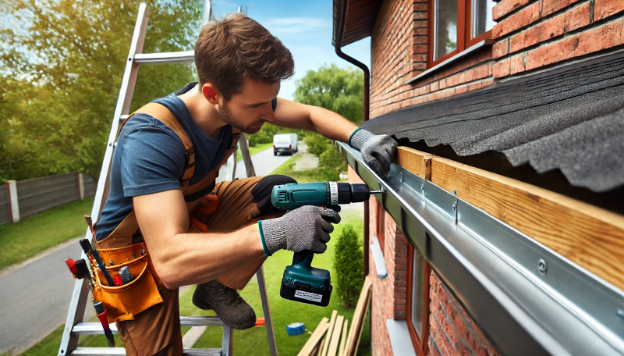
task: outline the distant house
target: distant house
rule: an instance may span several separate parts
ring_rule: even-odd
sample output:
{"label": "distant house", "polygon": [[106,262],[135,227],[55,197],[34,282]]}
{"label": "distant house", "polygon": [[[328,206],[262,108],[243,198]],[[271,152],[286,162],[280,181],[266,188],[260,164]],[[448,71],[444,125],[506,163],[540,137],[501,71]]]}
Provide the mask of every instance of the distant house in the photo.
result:
{"label": "distant house", "polygon": [[365,102],[371,119],[361,125],[371,131],[393,135],[400,144],[396,165],[386,181],[371,173],[350,147],[338,145],[350,165],[350,180],[387,188],[388,192],[369,201],[365,260],[367,272],[373,280],[371,312],[373,355],[624,355],[624,137],[624,0],[334,0],[334,45],[342,58],[355,62],[340,52],[341,47],[371,35],[370,101]]}

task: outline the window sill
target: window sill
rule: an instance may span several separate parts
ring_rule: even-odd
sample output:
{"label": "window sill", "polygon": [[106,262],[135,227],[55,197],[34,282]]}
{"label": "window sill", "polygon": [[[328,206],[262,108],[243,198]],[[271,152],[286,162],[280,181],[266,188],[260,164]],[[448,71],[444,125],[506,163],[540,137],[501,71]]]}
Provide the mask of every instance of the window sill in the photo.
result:
{"label": "window sill", "polygon": [[439,71],[443,68],[453,63],[486,47],[492,46],[496,40],[488,39],[479,42],[474,45],[438,64],[428,69],[416,76],[410,79],[403,84],[406,85],[411,84],[416,81],[421,79],[431,74]]}
{"label": "window sill", "polygon": [[375,234],[371,234],[372,239],[372,243],[370,244],[370,248],[375,265],[378,278],[383,278],[387,277],[387,271],[384,257],[377,237]]}
{"label": "window sill", "polygon": [[400,320],[386,319],[386,325],[388,333],[390,337],[391,348],[394,355],[411,356],[416,356],[416,354],[408,328],[407,322],[404,320]]}

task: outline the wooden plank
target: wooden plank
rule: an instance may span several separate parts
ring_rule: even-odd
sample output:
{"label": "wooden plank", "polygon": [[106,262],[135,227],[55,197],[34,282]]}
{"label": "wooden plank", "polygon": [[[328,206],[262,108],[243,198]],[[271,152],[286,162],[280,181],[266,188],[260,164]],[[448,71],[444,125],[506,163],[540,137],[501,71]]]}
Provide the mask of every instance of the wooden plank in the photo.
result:
{"label": "wooden plank", "polygon": [[364,322],[366,318],[369,307],[372,292],[367,295],[367,299],[365,305],[365,309],[364,314],[360,323],[359,331],[357,337],[352,354],[354,356],[356,355],[359,347],[359,344],[361,339],[362,331],[363,333]]}
{"label": "wooden plank", "polygon": [[[449,192],[455,191],[459,198],[473,205],[539,242],[620,289],[624,289],[624,216],[597,207],[526,183],[440,157],[431,156],[431,182]],[[401,147],[398,162],[412,173],[422,176],[426,153]]]}
{"label": "wooden plank", "polygon": [[321,339],[325,334],[329,325],[328,318],[323,318],[315,330],[302,349],[298,354],[298,356],[306,356],[311,355],[317,350],[318,344]]}
{"label": "wooden plank", "polygon": [[340,356],[344,356],[345,354],[345,346],[347,338],[348,330],[348,325],[349,321],[345,319],[343,326],[343,330],[342,331],[340,345],[338,355]]}
{"label": "wooden plank", "polygon": [[427,174],[426,175],[427,167],[424,159],[429,159],[433,156],[427,153],[418,151],[407,147],[398,147],[395,162],[409,171],[421,177],[422,178],[426,178]]}
{"label": "wooden plank", "polygon": [[331,337],[330,345],[327,354],[327,356],[336,356],[340,340],[340,337],[344,320],[344,316],[338,316],[335,323]]}
{"label": "wooden plank", "polygon": [[347,342],[345,348],[345,355],[349,356],[353,354],[355,339],[357,339],[358,330],[362,321],[362,315],[365,313],[364,308],[370,293],[370,291],[372,284],[371,278],[367,276],[364,283],[360,296],[356,305],[356,308],[353,317],[351,326],[349,330],[349,334],[347,337]]}
{"label": "wooden plank", "polygon": [[337,310],[333,310],[330,320],[329,325],[326,336],[321,349],[319,356],[327,356],[327,354],[329,347],[330,342],[337,316]]}

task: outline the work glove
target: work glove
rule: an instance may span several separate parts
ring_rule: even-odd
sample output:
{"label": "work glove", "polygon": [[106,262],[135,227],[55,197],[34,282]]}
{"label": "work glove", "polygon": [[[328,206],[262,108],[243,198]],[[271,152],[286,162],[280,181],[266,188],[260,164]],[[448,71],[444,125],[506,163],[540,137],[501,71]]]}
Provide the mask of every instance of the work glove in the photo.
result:
{"label": "work glove", "polygon": [[383,178],[386,178],[390,169],[390,166],[396,153],[397,142],[394,139],[387,135],[376,135],[364,129],[357,129],[351,136],[349,140],[349,144],[360,152],[366,164],[378,175]]}
{"label": "work glove", "polygon": [[278,250],[285,249],[295,252],[307,250],[317,253],[323,253],[327,248],[326,244],[330,239],[329,233],[333,232],[334,228],[332,223],[339,223],[341,219],[338,213],[332,210],[316,206],[306,205],[290,211],[279,218],[264,220],[259,220],[260,233],[265,254],[269,256]]}

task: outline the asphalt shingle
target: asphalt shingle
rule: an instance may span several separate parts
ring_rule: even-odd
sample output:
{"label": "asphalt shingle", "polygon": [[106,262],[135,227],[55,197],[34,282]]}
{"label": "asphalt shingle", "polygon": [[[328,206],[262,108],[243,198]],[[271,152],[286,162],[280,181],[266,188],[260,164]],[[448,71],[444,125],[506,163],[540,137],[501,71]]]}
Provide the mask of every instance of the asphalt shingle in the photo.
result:
{"label": "asphalt shingle", "polygon": [[539,174],[559,168],[573,186],[588,188],[596,192],[604,192],[624,185],[624,51],[616,54],[602,57],[522,78],[496,84],[486,89],[404,109],[381,116],[362,124],[366,128],[375,133],[384,133],[413,142],[424,141],[427,146],[450,145],[459,156],[475,155],[489,151],[501,152],[514,167],[529,163]]}

